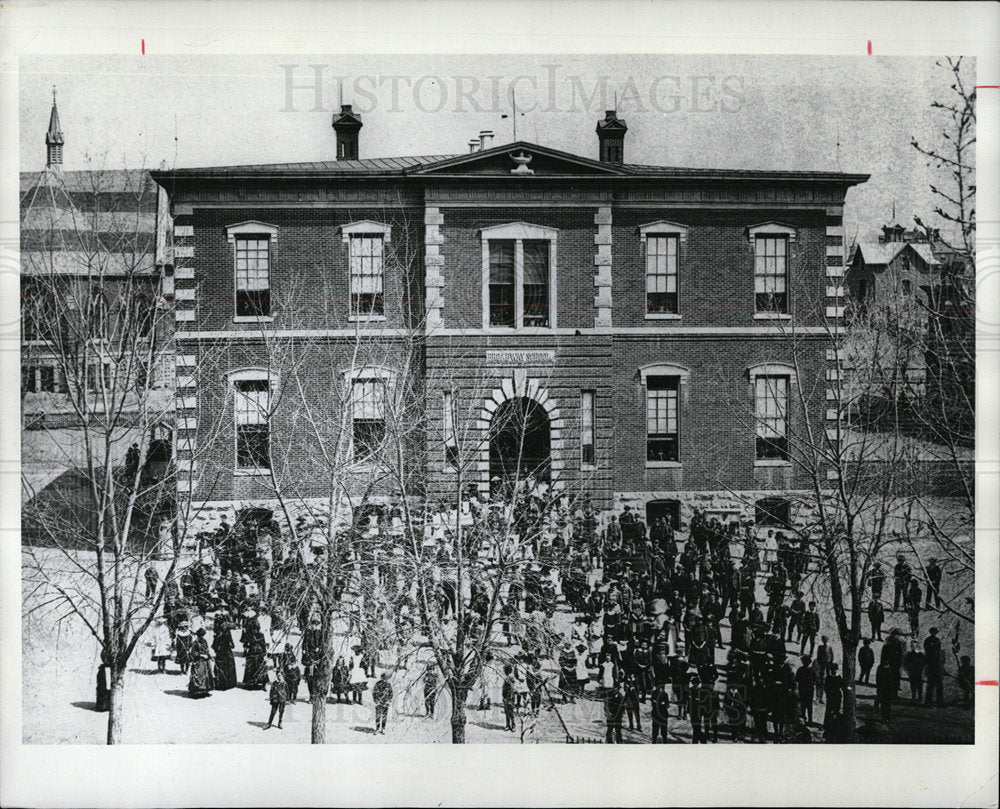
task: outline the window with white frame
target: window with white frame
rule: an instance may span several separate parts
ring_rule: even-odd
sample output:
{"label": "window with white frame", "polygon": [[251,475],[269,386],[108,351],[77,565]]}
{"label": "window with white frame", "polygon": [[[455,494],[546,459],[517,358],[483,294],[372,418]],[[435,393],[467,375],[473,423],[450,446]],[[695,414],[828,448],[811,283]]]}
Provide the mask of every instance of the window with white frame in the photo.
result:
{"label": "window with white frame", "polygon": [[355,460],[370,460],[376,456],[385,439],[386,431],[385,417],[386,413],[386,384],[384,379],[379,377],[359,377],[352,379],[351,398],[352,420],[353,453]]}
{"label": "window with white frame", "polygon": [[523,324],[527,327],[547,327],[549,323],[549,241],[528,240],[523,242]]}
{"label": "window with white frame", "polygon": [[515,300],[515,242],[511,240],[491,240],[489,244],[489,320],[490,326],[516,326]]}
{"label": "window with white frame", "polygon": [[340,226],[342,240],[348,249],[349,279],[349,315],[352,319],[367,320],[382,320],[385,315],[385,270],[387,247],[391,240],[391,226],[371,220],[364,220]]}
{"label": "window with white frame", "polygon": [[552,328],[556,327],[555,289],[556,229],[524,223],[511,223],[482,229],[483,249],[483,328],[497,327],[510,328]]}
{"label": "window with white frame", "polygon": [[351,316],[384,316],[384,284],[383,273],[384,239],[381,233],[357,233],[350,236],[350,293],[351,297],[350,312]]}
{"label": "window with white frame", "polygon": [[788,407],[789,375],[779,375],[761,374],[754,377],[754,401],[756,432],[756,452],[755,456],[758,461],[767,460],[787,461],[789,457],[788,446]]}
{"label": "window with white frame", "polygon": [[651,234],[646,236],[646,314],[678,314],[678,255],[679,239],[677,235]]}
{"label": "window with white frame", "polygon": [[238,378],[234,380],[236,440],[235,449],[235,464],[237,470],[270,470],[270,423],[271,389],[270,381],[266,376],[247,378]]}
{"label": "window with white frame", "polygon": [[582,390],[581,395],[581,464],[585,467],[592,467],[596,464],[595,437],[595,390]]}
{"label": "window with white frame", "polygon": [[277,236],[277,227],[259,222],[250,221],[227,227],[228,241],[234,245],[234,314],[237,319],[251,319],[270,318],[272,310],[271,277],[273,266],[273,246]]}
{"label": "window with white frame", "polygon": [[265,235],[239,235],[235,240],[236,296],[236,317],[268,317],[271,311],[270,288],[270,239]]}
{"label": "window with white frame", "polygon": [[680,378],[675,376],[647,376],[646,384],[647,462],[679,462],[679,400]]}
{"label": "window with white frame", "polygon": [[788,236],[781,234],[762,234],[755,237],[755,306],[757,313],[773,313],[784,314],[789,313],[787,264],[788,250]]}

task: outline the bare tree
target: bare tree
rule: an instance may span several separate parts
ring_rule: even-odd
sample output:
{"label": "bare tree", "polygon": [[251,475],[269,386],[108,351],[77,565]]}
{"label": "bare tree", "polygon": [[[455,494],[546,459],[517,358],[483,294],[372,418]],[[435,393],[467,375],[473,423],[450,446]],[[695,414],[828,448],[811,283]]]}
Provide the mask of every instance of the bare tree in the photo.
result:
{"label": "bare tree", "polygon": [[[22,293],[22,348],[24,599],[25,614],[47,624],[78,620],[97,641],[110,683],[107,743],[121,743],[126,667],[164,598],[166,582],[175,574],[185,537],[175,518],[191,504],[177,502],[173,441],[173,382],[172,309],[165,298],[153,246],[157,213],[155,187],[145,171],[93,171],[68,173],[44,172],[22,201],[22,232],[25,236]],[[153,563],[164,569],[155,586],[146,582],[145,573]]]}
{"label": "bare tree", "polygon": [[[444,415],[428,438],[428,453],[442,452],[447,469],[447,484],[421,509],[414,498],[406,497],[406,477],[395,475],[405,545],[399,564],[415,604],[416,619],[403,666],[426,649],[449,697],[452,743],[465,743],[467,721],[466,704],[473,689],[514,677],[528,654],[550,657],[555,634],[551,620],[534,600],[539,587],[545,588],[546,559],[553,544],[567,543],[580,490],[575,485],[558,481],[546,453],[529,443],[541,408],[531,398],[514,398],[495,412],[487,430],[480,423],[479,405],[494,383],[482,371],[476,379],[433,378],[426,387],[444,398]],[[396,457],[393,471],[403,469],[403,434],[389,436]],[[489,489],[484,488],[480,462],[492,453]],[[513,624],[509,638],[502,625]],[[522,722],[522,739],[527,729]]]}

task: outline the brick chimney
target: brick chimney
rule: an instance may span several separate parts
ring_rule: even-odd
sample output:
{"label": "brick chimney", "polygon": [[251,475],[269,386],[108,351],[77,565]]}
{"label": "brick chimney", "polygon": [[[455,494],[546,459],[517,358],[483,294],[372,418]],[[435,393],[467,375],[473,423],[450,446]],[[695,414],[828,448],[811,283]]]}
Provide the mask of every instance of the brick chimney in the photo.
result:
{"label": "brick chimney", "polygon": [[599,140],[599,160],[606,163],[620,165],[624,163],[624,138],[627,131],[627,126],[624,120],[618,118],[615,110],[607,110],[604,119],[597,122],[596,132]]}
{"label": "brick chimney", "polygon": [[337,161],[346,160],[359,160],[359,130],[363,125],[359,114],[353,113],[351,104],[343,104],[339,113],[334,114],[332,120],[332,126],[336,134],[336,157]]}

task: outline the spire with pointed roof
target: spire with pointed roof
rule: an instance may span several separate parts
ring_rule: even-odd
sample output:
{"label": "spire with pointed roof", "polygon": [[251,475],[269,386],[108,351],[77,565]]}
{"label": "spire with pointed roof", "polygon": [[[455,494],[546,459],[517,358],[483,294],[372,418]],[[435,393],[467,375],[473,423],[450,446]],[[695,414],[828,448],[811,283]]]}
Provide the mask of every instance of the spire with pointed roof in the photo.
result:
{"label": "spire with pointed roof", "polygon": [[53,101],[48,130],[45,137],[47,149],[47,167],[56,167],[61,166],[62,162],[64,139],[61,131],[56,99],[56,90],[53,85]]}

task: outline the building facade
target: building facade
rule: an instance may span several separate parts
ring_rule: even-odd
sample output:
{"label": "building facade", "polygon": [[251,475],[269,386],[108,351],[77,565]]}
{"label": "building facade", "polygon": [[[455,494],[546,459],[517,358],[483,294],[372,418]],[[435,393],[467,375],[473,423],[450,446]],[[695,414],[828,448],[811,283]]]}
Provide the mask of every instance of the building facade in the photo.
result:
{"label": "building facade", "polygon": [[[111,462],[120,465],[132,440],[148,444],[150,464],[160,475],[172,456],[174,361],[169,349],[172,334],[170,241],[172,231],[166,196],[145,170],[63,170],[65,140],[54,95],[47,133],[45,169],[20,174],[21,368],[22,456],[25,498],[31,499],[70,469],[83,466],[86,452],[81,430],[90,420],[112,420],[122,428],[122,440],[115,442]],[[138,411],[155,400],[162,402],[163,420],[145,435],[134,434],[135,424],[142,420]],[[145,365],[135,360],[142,355],[151,359]]]}
{"label": "building facade", "polygon": [[[448,496],[460,465],[467,483],[488,492],[515,467],[539,479],[580,490],[604,511],[628,504],[684,523],[695,506],[732,517],[806,483],[796,470],[789,434],[793,421],[810,417],[830,426],[827,383],[837,371],[828,336],[842,323],[844,259],[842,215],[846,192],[868,176],[837,173],[684,169],[625,162],[627,125],[611,110],[597,126],[598,160],[523,141],[492,147],[490,132],[466,154],[176,170],[152,173],[171,198],[175,246],[179,462],[188,473],[181,490],[216,516],[265,505],[282,480],[304,497],[323,495],[310,462],[307,430],[297,439],[296,415],[272,404],[291,376],[316,408],[347,427],[352,454],[374,451],[384,434],[384,404],[402,384],[419,404],[419,428],[408,435],[409,463],[429,499]],[[347,108],[334,117],[351,141],[337,152],[357,156],[361,119]],[[367,360],[357,360],[364,339]]]}

